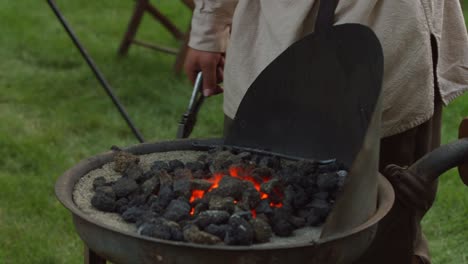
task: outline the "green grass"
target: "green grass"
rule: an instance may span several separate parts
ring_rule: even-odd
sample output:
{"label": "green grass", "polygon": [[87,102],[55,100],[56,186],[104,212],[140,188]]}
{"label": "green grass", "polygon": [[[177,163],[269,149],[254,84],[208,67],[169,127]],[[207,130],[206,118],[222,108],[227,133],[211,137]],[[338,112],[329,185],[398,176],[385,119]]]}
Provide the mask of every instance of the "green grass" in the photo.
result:
{"label": "green grass", "polygon": [[[0,263],[82,263],[82,244],[73,227],[69,213],[56,199],[53,191],[56,178],[80,160],[106,150],[112,145],[126,146],[137,143],[106,95],[85,64],[44,1],[23,0],[19,1],[1,1],[0,9],[0,101]],[[63,12],[103,72],[108,78],[139,128],[149,141],[157,141],[174,138],[178,121],[186,106],[191,89],[185,78],[173,76],[171,69],[174,57],[133,46],[126,58],[117,58],[116,51],[133,8],[133,1],[128,0],[74,1],[58,1]],[[467,263],[468,233],[468,194],[453,170],[442,178],[436,204],[424,220],[424,228],[428,235],[435,263]],[[209,99],[202,110],[194,137],[208,137],[221,136],[222,130],[221,97]],[[455,139],[457,127],[462,117],[468,115],[468,97],[464,95],[449,106],[444,113],[444,143]],[[146,15],[138,34],[139,38],[175,46],[177,44],[163,28]],[[186,28],[189,22],[189,12],[176,1],[157,1],[162,9],[173,18],[180,27]]]}

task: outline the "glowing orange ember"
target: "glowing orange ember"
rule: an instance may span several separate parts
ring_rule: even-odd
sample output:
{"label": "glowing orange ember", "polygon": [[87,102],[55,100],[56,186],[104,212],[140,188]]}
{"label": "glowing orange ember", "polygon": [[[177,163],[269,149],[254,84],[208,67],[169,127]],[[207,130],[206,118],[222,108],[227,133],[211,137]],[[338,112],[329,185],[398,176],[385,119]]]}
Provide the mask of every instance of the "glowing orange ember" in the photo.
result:
{"label": "glowing orange ember", "polygon": [[[253,183],[254,187],[260,194],[261,200],[265,200],[269,198],[268,194],[260,191],[262,183],[267,182],[271,179],[271,177],[263,176],[261,179],[262,182],[259,182],[259,180],[249,175],[249,171],[245,169],[240,167],[235,167],[233,166],[229,168],[229,172],[230,176],[236,178]],[[219,183],[225,175],[222,173],[215,173],[213,177],[206,180],[212,183],[211,187],[207,191],[197,190],[193,190],[190,199],[190,203],[194,202],[195,200],[203,198],[204,195],[214,189],[219,188]],[[283,206],[281,202],[278,203],[270,202],[270,207],[279,208]],[[255,209],[252,209],[251,212],[253,217],[256,218],[257,215]],[[190,215],[194,216],[195,209],[191,207]],[[282,198],[283,194],[274,192]],[[236,200],[234,200],[234,204],[237,204],[239,202]]]}
{"label": "glowing orange ember", "polygon": [[213,184],[208,190],[208,192],[211,191],[211,190],[219,187],[219,183],[222,179],[223,178],[223,174],[217,173],[211,178],[207,180],[213,183]]}
{"label": "glowing orange ember", "polygon": [[193,190],[192,193],[192,195],[190,199],[190,203],[191,203],[197,199],[199,199],[203,197],[205,193],[204,191],[200,190]]}
{"label": "glowing orange ember", "polygon": [[231,176],[235,177],[239,177],[239,171],[242,169],[238,167],[233,167],[233,166],[229,168],[229,172]]}
{"label": "glowing orange ember", "polygon": [[[258,182],[258,180],[251,176],[247,175],[245,174],[247,174],[243,168],[233,166],[229,168],[230,175],[233,177],[238,178],[243,180],[248,181],[253,183],[255,188],[261,195],[261,199],[267,199],[268,197],[268,195],[260,191],[261,185],[262,184]],[[263,182],[265,182],[269,181],[269,177],[263,177]]]}
{"label": "glowing orange ember", "polygon": [[283,206],[281,202],[278,203],[270,202],[270,207],[281,208]]}
{"label": "glowing orange ember", "polygon": [[253,219],[254,218],[256,218],[257,217],[256,212],[253,208],[251,211]]}

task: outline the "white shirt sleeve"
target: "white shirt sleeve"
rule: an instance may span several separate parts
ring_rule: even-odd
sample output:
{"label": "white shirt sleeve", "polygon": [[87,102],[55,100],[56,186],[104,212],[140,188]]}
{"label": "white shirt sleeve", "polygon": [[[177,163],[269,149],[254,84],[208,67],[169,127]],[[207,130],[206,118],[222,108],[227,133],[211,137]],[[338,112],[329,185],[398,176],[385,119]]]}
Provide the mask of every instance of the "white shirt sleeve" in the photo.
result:
{"label": "white shirt sleeve", "polygon": [[232,23],[232,19],[238,0],[194,0],[195,4],[195,8],[193,13],[191,33],[190,34],[189,46],[194,49],[213,52],[225,52],[227,47],[230,33],[230,28]]}

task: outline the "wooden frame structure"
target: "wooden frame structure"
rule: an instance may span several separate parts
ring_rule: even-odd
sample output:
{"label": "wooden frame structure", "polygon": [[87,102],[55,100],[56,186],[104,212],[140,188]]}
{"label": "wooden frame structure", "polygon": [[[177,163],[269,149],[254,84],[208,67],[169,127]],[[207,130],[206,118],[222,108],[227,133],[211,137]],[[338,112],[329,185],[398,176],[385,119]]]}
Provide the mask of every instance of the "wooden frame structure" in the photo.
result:
{"label": "wooden frame structure", "polygon": [[[174,65],[174,69],[177,74],[181,71],[185,58],[187,50],[188,38],[189,32],[184,32],[179,29],[163,14],[147,0],[136,0],[134,11],[123,39],[121,42],[118,52],[119,55],[124,56],[127,54],[131,44],[133,44],[170,54],[176,55],[176,60]],[[141,23],[142,17],[147,12],[150,14],[172,34],[174,38],[183,42],[182,46],[178,49],[174,48],[146,42],[135,39],[136,34]],[[193,0],[181,0],[187,7],[193,10],[194,6]]]}

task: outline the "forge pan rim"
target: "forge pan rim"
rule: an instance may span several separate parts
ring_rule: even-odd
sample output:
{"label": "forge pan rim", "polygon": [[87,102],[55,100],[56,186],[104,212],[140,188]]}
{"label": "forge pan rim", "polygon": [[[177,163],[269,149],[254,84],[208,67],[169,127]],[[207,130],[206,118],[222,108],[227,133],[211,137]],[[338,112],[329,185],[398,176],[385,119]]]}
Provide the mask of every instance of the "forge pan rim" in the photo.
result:
{"label": "forge pan rim", "polygon": [[[73,199],[73,191],[76,184],[81,178],[89,172],[113,160],[115,152],[109,151],[82,160],[62,174],[57,180],[55,186],[55,193],[57,198],[64,207],[71,212],[73,218],[77,217],[84,221],[103,229],[126,236],[168,246],[187,247],[185,248],[199,249],[233,251],[263,251],[283,249],[295,249],[321,245],[355,235],[374,226],[389,212],[393,205],[395,197],[394,191],[391,185],[385,177],[378,173],[378,205],[375,213],[365,222],[360,225],[349,230],[310,242],[303,242],[286,245],[274,245],[261,247],[243,246],[211,245],[207,245],[166,240],[138,235],[137,233],[121,230],[96,220],[78,208]],[[159,152],[176,151],[185,150],[189,151],[194,149],[197,144],[212,145],[222,145],[222,139],[183,139],[179,140],[162,141],[151,143],[146,143],[134,145],[124,149],[124,150],[137,155],[141,155]],[[75,229],[78,224],[74,221]]]}

